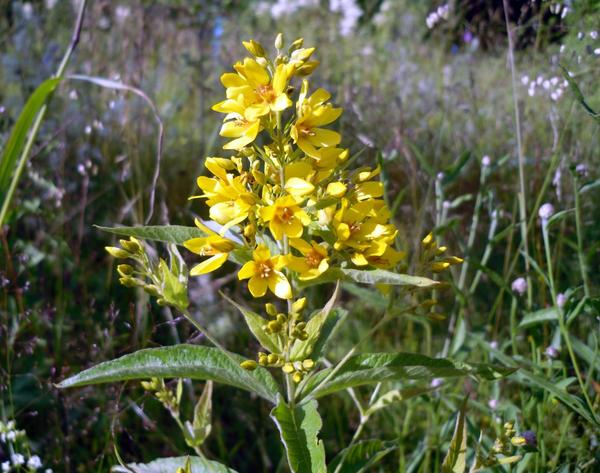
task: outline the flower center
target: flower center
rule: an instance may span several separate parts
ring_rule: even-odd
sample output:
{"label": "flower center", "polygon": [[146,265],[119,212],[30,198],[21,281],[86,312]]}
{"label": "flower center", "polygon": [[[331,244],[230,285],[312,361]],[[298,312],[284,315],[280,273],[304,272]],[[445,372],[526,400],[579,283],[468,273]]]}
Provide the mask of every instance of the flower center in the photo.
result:
{"label": "flower center", "polygon": [[259,96],[266,102],[271,103],[275,101],[276,99],[276,95],[271,85],[261,85],[256,90]]}
{"label": "flower center", "polygon": [[287,224],[291,224],[294,217],[294,213],[293,210],[288,207],[284,207],[280,209],[279,214],[279,218],[283,223]]}
{"label": "flower center", "polygon": [[361,226],[360,223],[356,222],[353,222],[349,227],[350,233],[353,234],[360,230]]}
{"label": "flower center", "polygon": [[257,264],[257,274],[260,278],[264,279],[268,279],[271,275],[273,271],[273,269],[269,263],[267,262],[262,262]]}
{"label": "flower center", "polygon": [[317,268],[323,258],[321,254],[314,250],[310,250],[305,256],[305,261],[307,265],[311,268]]}

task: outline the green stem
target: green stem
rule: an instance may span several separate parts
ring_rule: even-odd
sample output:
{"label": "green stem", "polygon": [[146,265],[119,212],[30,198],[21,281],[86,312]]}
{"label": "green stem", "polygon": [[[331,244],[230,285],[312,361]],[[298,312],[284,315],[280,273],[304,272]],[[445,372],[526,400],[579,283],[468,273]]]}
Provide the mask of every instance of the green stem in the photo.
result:
{"label": "green stem", "polygon": [[521,239],[525,256],[525,263],[527,283],[527,307],[531,309],[532,303],[532,287],[529,272],[530,268],[529,257],[529,252],[527,236],[528,232],[526,203],[525,198],[525,161],[522,142],[521,132],[520,115],[518,103],[516,80],[516,70],[514,56],[514,47],[512,35],[509,27],[508,8],[508,4],[507,0],[503,0],[503,5],[506,27],[508,43],[508,55],[511,72],[512,91],[513,103],[515,114],[515,123],[517,143],[518,164],[519,176],[519,191],[518,195],[520,222]]}
{"label": "green stem", "polygon": [[581,216],[581,207],[577,177],[573,174],[573,187],[575,202],[575,216],[577,239],[577,249],[579,261],[579,267],[580,269],[584,287],[584,293],[586,297],[590,297],[590,285],[587,272],[587,266],[583,249],[583,240]]}
{"label": "green stem", "polygon": [[[20,157],[14,176],[13,176],[0,212],[0,227],[5,223],[7,214],[18,183],[29,159],[30,153],[46,113],[48,105],[44,104],[38,113]],[[74,50],[79,42],[87,0],[82,0],[80,6],[76,23],[70,44],[54,76],[56,78],[61,78]]]}
{"label": "green stem", "polygon": [[570,339],[568,329],[566,325],[564,312],[557,302],[557,295],[554,281],[553,266],[547,224],[549,223],[544,218],[541,225],[547,266],[548,268],[548,278],[552,300],[555,307],[558,313],[559,328],[563,337],[580,386],[585,399],[591,412],[594,412],[594,408],[587,392],[587,388],[582,376],[580,370]]}

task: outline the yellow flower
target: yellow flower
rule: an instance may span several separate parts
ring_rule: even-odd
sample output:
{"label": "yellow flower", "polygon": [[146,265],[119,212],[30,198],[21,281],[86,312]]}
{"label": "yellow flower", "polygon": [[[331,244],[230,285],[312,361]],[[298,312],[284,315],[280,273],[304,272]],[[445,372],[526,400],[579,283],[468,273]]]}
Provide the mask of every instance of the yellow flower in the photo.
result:
{"label": "yellow flower", "polygon": [[331,96],[328,92],[323,89],[316,90],[310,97],[306,97],[308,86],[307,81],[304,81],[300,95],[297,104],[297,113],[298,117],[296,121],[292,126],[290,132],[291,137],[301,150],[309,156],[316,158],[320,157],[318,148],[335,146],[340,143],[341,137],[338,133],[321,127],[329,124],[336,120],[342,113],[342,108],[333,108],[330,103],[325,103]]}
{"label": "yellow flower", "polygon": [[308,280],[316,278],[325,272],[329,268],[327,247],[312,240],[311,244],[301,239],[290,239],[290,245],[301,253],[303,257],[294,256],[290,254],[286,256],[287,263],[287,267],[293,271],[299,273],[299,280]]}
{"label": "yellow flower", "polygon": [[195,223],[198,228],[205,232],[209,236],[190,239],[184,242],[184,246],[189,250],[201,256],[210,256],[210,257],[192,268],[190,272],[190,276],[195,276],[209,273],[219,268],[224,264],[228,257],[230,252],[235,248],[235,244],[231,241],[222,237],[196,219]]}
{"label": "yellow flower", "polygon": [[253,251],[253,260],[244,264],[238,273],[239,280],[249,279],[248,287],[252,296],[256,298],[264,296],[268,288],[272,292],[278,297],[284,299],[292,299],[292,289],[286,277],[280,270],[285,264],[285,259],[279,255],[272,257],[268,248],[264,245],[260,245]]}
{"label": "yellow flower", "polygon": [[275,239],[281,241],[285,235],[291,238],[297,238],[301,237],[305,226],[310,223],[310,217],[300,207],[294,197],[289,195],[278,198],[272,205],[261,208],[259,213],[264,222],[269,222],[269,228]]}
{"label": "yellow flower", "polygon": [[271,78],[267,70],[254,59],[246,58],[243,63],[234,64],[234,69],[238,72],[224,74],[220,79],[226,88],[227,100],[214,105],[212,109],[222,113],[236,113],[250,121],[255,121],[259,118],[271,112],[282,111],[291,106],[292,102],[286,93],[288,82],[294,71],[295,66],[291,64],[279,64]]}
{"label": "yellow flower", "polygon": [[205,166],[216,177],[201,176],[197,178],[197,185],[205,194],[193,198],[203,197],[207,199],[207,204],[210,208],[210,218],[220,224],[225,225],[225,229],[242,222],[246,219],[256,203],[257,197],[246,189],[242,176],[235,176],[227,171],[235,168],[234,162],[220,158],[207,158]]}

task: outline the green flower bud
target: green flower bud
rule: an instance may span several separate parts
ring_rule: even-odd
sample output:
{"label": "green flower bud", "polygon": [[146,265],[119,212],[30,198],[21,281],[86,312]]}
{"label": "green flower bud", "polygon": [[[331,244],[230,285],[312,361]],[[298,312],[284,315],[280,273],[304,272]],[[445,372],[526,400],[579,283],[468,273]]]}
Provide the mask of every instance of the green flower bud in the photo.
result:
{"label": "green flower bud", "polygon": [[244,369],[250,371],[252,371],[256,369],[257,368],[257,364],[256,361],[252,360],[246,360],[242,362],[241,361],[240,366]]}
{"label": "green flower bud", "polygon": [[274,44],[276,49],[280,50],[283,46],[283,37],[282,33],[278,33],[278,34],[276,37]]}
{"label": "green flower bud", "polygon": [[134,269],[131,265],[125,264],[121,264],[117,266],[117,272],[123,277],[127,277],[132,275],[134,270]]}
{"label": "green flower bud", "polygon": [[297,384],[301,382],[303,378],[303,374],[302,373],[297,371],[297,372],[294,373],[292,377],[293,382]]}
{"label": "green flower bud", "polygon": [[105,250],[112,256],[119,259],[128,258],[132,256],[129,252],[121,248],[115,247],[105,247]]}
{"label": "green flower bud", "polygon": [[267,358],[268,364],[276,364],[279,360],[279,356],[276,354],[272,354],[274,353],[270,354],[269,354]]}
{"label": "green flower bud", "polygon": [[277,314],[277,309],[275,305],[271,303],[267,303],[265,306],[265,307],[267,314],[273,317],[275,317]]}

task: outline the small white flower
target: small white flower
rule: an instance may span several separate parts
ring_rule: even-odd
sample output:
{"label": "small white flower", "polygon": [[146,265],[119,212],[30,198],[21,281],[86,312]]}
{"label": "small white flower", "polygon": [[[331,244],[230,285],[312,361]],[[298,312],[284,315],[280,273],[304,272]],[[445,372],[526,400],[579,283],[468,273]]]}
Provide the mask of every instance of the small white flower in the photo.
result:
{"label": "small white flower", "polygon": [[519,295],[523,295],[527,291],[527,287],[528,287],[526,279],[522,277],[519,277],[512,282],[511,287],[512,291],[518,294]]}
{"label": "small white flower", "polygon": [[89,125],[87,125],[84,130],[85,134],[90,135],[92,132],[92,127]]}
{"label": "small white flower", "polygon": [[23,465],[25,463],[25,459],[23,455],[19,453],[18,453],[11,455],[11,460],[14,465],[17,466]]}
{"label": "small white flower", "polygon": [[594,54],[598,56],[600,56],[600,48],[596,48],[594,51]]}
{"label": "small white flower", "polygon": [[9,431],[6,435],[6,439],[9,441],[14,441],[16,438],[16,431],[12,430],[14,431]]}
{"label": "small white flower", "polygon": [[567,298],[564,293],[559,293],[557,296],[557,304],[560,308],[564,307],[565,304],[567,300]]}
{"label": "small white flower", "polygon": [[482,166],[486,167],[490,166],[491,162],[491,158],[487,155],[484,155],[482,158]]}
{"label": "small white flower", "polygon": [[590,31],[589,36],[594,40],[598,39],[599,36],[598,31],[594,30],[592,31]]}
{"label": "small white flower", "polygon": [[542,84],[542,87],[546,90],[548,90],[550,87],[550,81],[546,80],[544,80]]}
{"label": "small white flower", "polygon": [[544,80],[543,75],[542,77],[541,75],[537,77],[536,82],[537,85],[542,85],[542,84]]}
{"label": "small white flower", "polygon": [[549,203],[544,203],[540,208],[538,212],[539,217],[543,220],[548,220],[554,213],[554,209],[553,205]]}
{"label": "small white flower", "polygon": [[493,349],[497,349],[498,347],[498,342],[496,340],[492,340],[490,343],[490,347]]}
{"label": "small white flower", "polygon": [[5,473],[9,472],[11,468],[10,463],[9,461],[6,461],[1,464],[1,466],[2,472]]}
{"label": "small white flower", "polygon": [[521,81],[523,85],[527,85],[529,82],[529,77],[527,75],[523,75],[525,76],[522,76]]}
{"label": "small white flower", "polygon": [[27,462],[27,466],[32,469],[36,470],[40,468],[42,464],[40,457],[36,455],[33,455]]}
{"label": "small white flower", "polygon": [[437,175],[437,180],[438,180],[442,181],[440,180],[444,179],[445,176],[443,172],[439,172]]}
{"label": "small white flower", "polygon": [[488,403],[489,408],[492,410],[496,410],[499,404],[497,399],[490,399],[490,400]]}
{"label": "small white flower", "polygon": [[443,208],[447,210],[448,208],[449,210],[451,206],[451,202],[446,200],[444,200],[442,206],[443,204]]}
{"label": "small white flower", "polygon": [[44,472],[45,473],[53,473],[53,470],[51,468],[47,468]]}
{"label": "small white flower", "polygon": [[578,40],[582,40],[585,36],[583,32],[579,31],[581,32],[578,32],[577,37]]}

